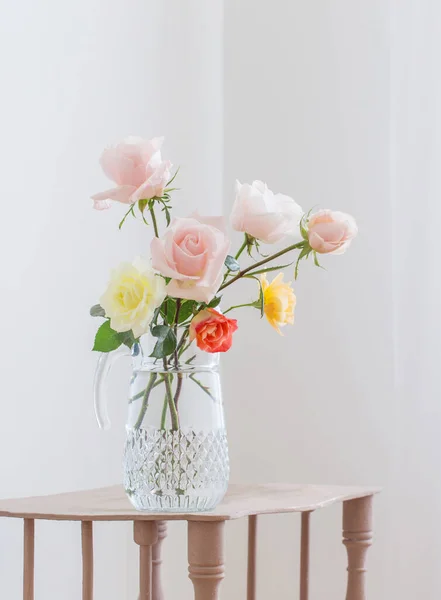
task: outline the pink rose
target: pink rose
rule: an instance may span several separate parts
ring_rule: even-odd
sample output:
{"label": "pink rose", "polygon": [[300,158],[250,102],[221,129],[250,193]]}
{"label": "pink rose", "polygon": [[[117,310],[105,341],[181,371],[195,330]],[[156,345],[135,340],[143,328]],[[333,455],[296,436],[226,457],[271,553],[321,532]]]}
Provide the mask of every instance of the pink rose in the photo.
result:
{"label": "pink rose", "polygon": [[132,204],[141,199],[150,199],[156,196],[162,196],[166,185],[171,177],[171,163],[167,161],[162,161],[160,149],[164,138],[155,138],[149,141],[136,137],[128,137],[122,142],[113,147],[105,149],[99,161],[106,176],[116,183],[117,187],[105,191],[92,196],[95,209],[101,210],[109,208],[111,204],[109,199],[127,204]]}
{"label": "pink rose", "polygon": [[229,250],[230,242],[226,235],[223,217],[202,217],[197,214],[189,218],[174,218],[162,237],[153,239],[151,244],[152,266],[164,276],[172,279],[168,285],[167,292],[170,296],[202,302],[210,302],[215,295],[222,282],[224,262]]}
{"label": "pink rose", "polygon": [[301,207],[291,198],[282,194],[274,194],[262,181],[255,181],[251,184],[240,184],[237,180],[236,185],[236,198],[232,209],[231,220],[232,227],[237,231],[245,232],[251,236],[266,243],[275,243],[281,240],[287,235],[297,233],[299,229],[299,223],[303,213]]}
{"label": "pink rose", "polygon": [[319,253],[324,253],[340,254],[344,253],[358,232],[356,223],[353,217],[347,214],[340,212],[335,212],[328,210],[321,210],[310,217],[307,226],[309,243],[312,249]]}

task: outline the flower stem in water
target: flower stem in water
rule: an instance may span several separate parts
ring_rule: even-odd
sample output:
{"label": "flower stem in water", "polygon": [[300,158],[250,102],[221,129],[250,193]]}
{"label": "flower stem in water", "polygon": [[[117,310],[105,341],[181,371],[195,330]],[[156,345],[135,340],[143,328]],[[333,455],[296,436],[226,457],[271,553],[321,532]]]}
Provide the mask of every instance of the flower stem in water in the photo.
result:
{"label": "flower stem in water", "polygon": [[150,393],[156,381],[158,374],[156,373],[151,373],[149,381],[145,391],[141,408],[138,418],[134,426],[137,431],[141,426],[145,416],[147,410]]}

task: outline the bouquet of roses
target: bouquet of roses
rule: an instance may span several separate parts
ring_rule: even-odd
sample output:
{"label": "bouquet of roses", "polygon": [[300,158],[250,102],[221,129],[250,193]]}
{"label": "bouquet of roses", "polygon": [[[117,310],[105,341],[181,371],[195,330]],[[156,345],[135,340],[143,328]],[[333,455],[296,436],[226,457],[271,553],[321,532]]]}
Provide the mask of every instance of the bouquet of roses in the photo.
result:
{"label": "bouquet of roses", "polygon": [[[150,259],[138,257],[131,263],[122,263],[112,273],[109,283],[98,304],[91,308],[91,315],[106,319],[97,331],[93,349],[102,352],[111,352],[123,344],[132,348],[144,334],[150,333],[156,340],[151,357],[160,362],[165,373],[191,344],[208,353],[225,352],[231,348],[233,334],[238,328],[237,320],[226,315],[243,307],[253,307],[279,334],[285,325],[294,323],[295,296],[291,283],[285,282],[282,270],[293,264],[293,276],[297,278],[300,261],[311,259],[319,267],[319,254],[343,254],[357,233],[356,223],[350,215],[329,210],[305,213],[293,199],[283,194],[274,194],[262,181],[236,185],[236,196],[230,219],[232,229],[244,233],[243,244],[233,253],[223,217],[202,217],[196,212],[186,218],[172,218],[172,196],[178,171],[172,173],[172,164],[161,157],[162,137],[148,141],[138,138],[128,138],[116,146],[105,149],[100,160],[103,171],[116,185],[111,189],[93,196],[94,206],[97,210],[109,209],[114,201],[126,205],[127,211],[119,224],[121,229],[129,216],[137,217],[153,228],[154,236],[150,246]],[[230,286],[246,278],[255,288],[255,297],[253,301],[219,310],[220,301],[225,306],[224,293]],[[294,237],[283,249],[272,253],[266,246],[282,242]],[[269,273],[279,271],[271,281]],[[248,254],[248,265],[242,264]]]}

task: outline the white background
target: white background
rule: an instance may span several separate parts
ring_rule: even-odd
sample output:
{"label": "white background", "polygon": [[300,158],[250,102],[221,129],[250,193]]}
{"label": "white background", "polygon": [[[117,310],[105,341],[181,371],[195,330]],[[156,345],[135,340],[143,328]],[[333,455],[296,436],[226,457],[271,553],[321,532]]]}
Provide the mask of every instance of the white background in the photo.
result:
{"label": "white background", "polygon": [[[148,2],[23,0],[19,5],[4,2],[0,27],[2,211],[0,300],[2,323],[0,398],[1,497],[27,495],[104,485],[119,481],[128,365],[120,365],[112,378],[111,411],[115,427],[104,434],[96,429],[92,410],[91,387],[96,357],[89,352],[96,324],[86,314],[103,288],[110,267],[120,260],[147,251],[150,236],[140,224],[130,222],[123,232],[116,231],[121,208],[98,214],[90,209],[89,195],[107,185],[96,163],[103,146],[130,134],[166,136],[165,155],[181,167],[178,213],[185,214],[193,207],[209,214],[230,211],[234,180],[264,179],[273,190],[290,194],[306,209],[317,205],[349,211],[359,222],[360,235],[346,256],[324,258],[325,272],[303,264],[297,288],[297,324],[281,338],[251,312],[243,311],[233,350],[224,358],[223,377],[230,438],[233,480],[377,484],[385,488],[376,505],[376,544],[370,554],[370,598],[437,599],[441,592],[439,569],[441,497],[439,383],[440,334],[437,229],[439,205],[440,8],[434,0],[390,2],[274,0],[270,3],[242,0]],[[80,593],[79,528],[76,524],[38,524],[36,600],[77,599]],[[291,598],[297,588],[298,520],[294,515],[262,519],[259,552],[259,595]],[[96,526],[96,599],[135,599],[137,560],[128,525]],[[337,508],[313,516],[312,600],[343,598],[345,560]],[[0,522],[0,580],[4,597],[20,598],[21,523]],[[190,600],[192,587],[186,578],[185,526],[173,524],[165,551],[166,596]],[[245,523],[228,526],[228,576],[223,587],[225,598],[245,597]],[[233,294],[252,298],[254,290],[245,282]]]}

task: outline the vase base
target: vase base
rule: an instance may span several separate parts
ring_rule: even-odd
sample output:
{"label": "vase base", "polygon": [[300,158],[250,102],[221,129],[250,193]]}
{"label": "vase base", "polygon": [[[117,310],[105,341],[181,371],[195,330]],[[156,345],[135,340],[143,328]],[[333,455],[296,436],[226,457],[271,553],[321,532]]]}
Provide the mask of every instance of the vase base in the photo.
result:
{"label": "vase base", "polygon": [[196,432],[189,428],[176,431],[164,430],[149,427],[137,430],[133,429],[128,430],[124,459],[124,488],[132,504],[137,510],[153,512],[196,512],[212,510],[223,498],[228,487],[229,471],[228,449],[227,438],[225,429],[202,431]]}
{"label": "vase base", "polygon": [[189,494],[158,495],[153,493],[147,496],[140,496],[133,493],[129,490],[125,491],[131,503],[136,510],[144,512],[184,513],[193,512],[205,512],[213,510],[222,500],[226,492],[226,488],[215,493],[210,489],[210,495],[187,495]]}

